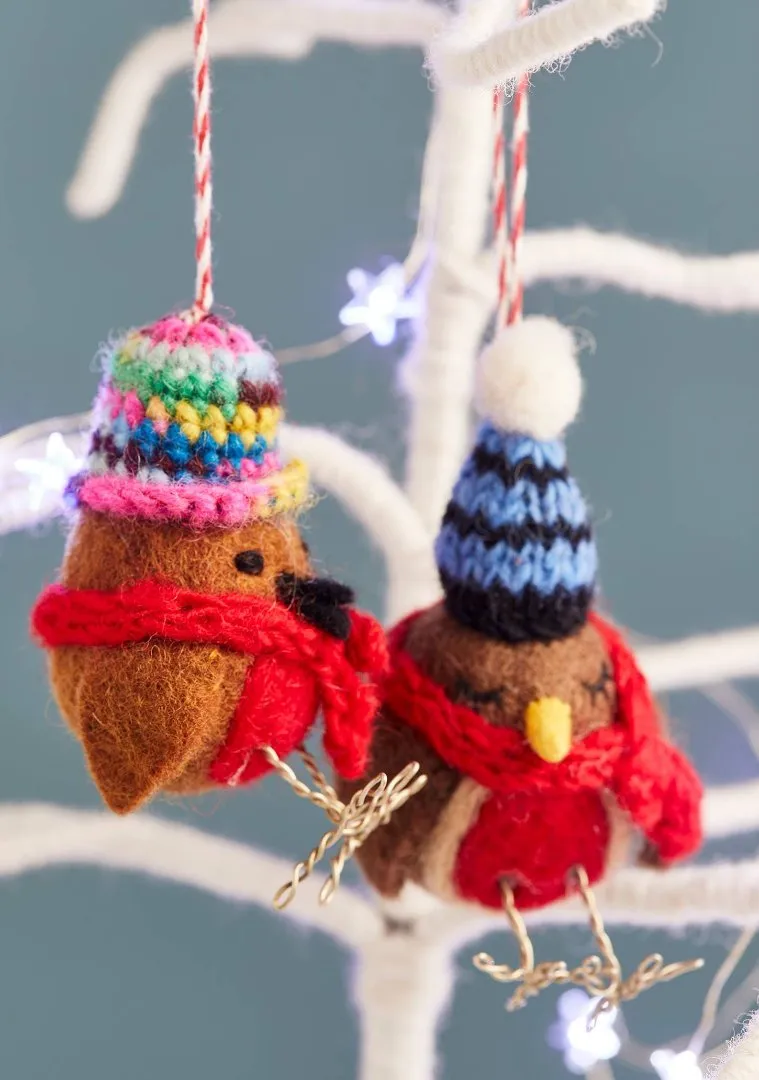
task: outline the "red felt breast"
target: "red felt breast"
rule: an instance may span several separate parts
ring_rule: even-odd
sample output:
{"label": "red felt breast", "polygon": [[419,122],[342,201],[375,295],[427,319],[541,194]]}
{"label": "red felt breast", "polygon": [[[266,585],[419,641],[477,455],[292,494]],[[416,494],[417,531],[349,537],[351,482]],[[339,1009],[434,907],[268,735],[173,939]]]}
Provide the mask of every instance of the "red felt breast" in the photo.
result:
{"label": "red felt breast", "polygon": [[550,795],[519,792],[508,795],[495,793],[484,803],[478,817],[460,847],[454,874],[456,889],[462,899],[496,909],[502,906],[499,882],[505,879],[514,889],[516,904],[520,910],[542,907],[567,896],[571,872],[577,866],[584,866],[592,884],[603,875],[610,834],[607,810],[599,793],[590,791]]}

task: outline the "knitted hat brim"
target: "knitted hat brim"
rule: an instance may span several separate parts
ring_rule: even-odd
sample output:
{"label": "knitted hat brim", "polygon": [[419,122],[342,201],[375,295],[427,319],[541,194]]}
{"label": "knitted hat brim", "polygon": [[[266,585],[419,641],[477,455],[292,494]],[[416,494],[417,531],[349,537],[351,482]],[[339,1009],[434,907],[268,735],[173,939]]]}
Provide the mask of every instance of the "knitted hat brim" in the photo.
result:
{"label": "knitted hat brim", "polygon": [[585,624],[594,596],[594,589],[586,587],[570,590],[559,586],[549,595],[542,594],[532,586],[528,586],[517,596],[495,583],[484,589],[471,583],[462,583],[441,572],[441,580],[445,593],[445,608],[458,623],[493,639],[515,644],[530,641],[548,642],[566,637],[576,632]]}
{"label": "knitted hat brim", "polygon": [[117,475],[85,476],[74,488],[75,502],[93,510],[115,516],[138,518],[158,522],[173,522],[200,529],[210,527],[237,528],[252,520],[293,511],[302,505],[307,496],[308,482],[307,470],[301,461],[292,461],[275,473],[260,480],[237,481],[230,484],[199,482],[160,484]]}

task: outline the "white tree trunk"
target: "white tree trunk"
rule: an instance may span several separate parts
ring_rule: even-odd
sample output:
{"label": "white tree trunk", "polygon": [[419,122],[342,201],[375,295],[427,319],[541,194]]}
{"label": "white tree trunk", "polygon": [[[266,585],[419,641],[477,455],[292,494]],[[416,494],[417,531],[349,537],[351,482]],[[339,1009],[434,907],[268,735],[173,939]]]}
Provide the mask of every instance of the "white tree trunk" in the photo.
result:
{"label": "white tree trunk", "polygon": [[361,1049],[360,1080],[433,1080],[436,1074],[436,1037],[440,1020],[451,1000],[454,980],[450,949],[445,941],[424,938],[418,928],[406,928],[401,924],[364,946],[359,955],[355,992],[357,1007],[361,1020]]}

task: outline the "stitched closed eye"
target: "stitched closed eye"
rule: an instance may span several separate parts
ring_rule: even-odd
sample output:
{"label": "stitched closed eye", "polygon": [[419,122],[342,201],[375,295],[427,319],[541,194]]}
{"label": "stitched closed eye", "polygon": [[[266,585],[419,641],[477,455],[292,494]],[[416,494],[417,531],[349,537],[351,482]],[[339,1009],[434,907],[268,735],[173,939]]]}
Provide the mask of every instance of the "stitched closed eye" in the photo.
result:
{"label": "stitched closed eye", "polygon": [[614,683],[613,673],[609,665],[604,662],[602,666],[601,673],[598,679],[594,683],[583,682],[583,687],[588,690],[594,705],[599,694],[602,694],[607,700],[611,700],[611,695],[609,689]]}
{"label": "stitched closed eye", "polygon": [[487,705],[501,705],[504,687],[490,689],[482,691],[475,689],[464,677],[457,677],[454,689],[454,697],[457,702],[463,702],[475,708]]}

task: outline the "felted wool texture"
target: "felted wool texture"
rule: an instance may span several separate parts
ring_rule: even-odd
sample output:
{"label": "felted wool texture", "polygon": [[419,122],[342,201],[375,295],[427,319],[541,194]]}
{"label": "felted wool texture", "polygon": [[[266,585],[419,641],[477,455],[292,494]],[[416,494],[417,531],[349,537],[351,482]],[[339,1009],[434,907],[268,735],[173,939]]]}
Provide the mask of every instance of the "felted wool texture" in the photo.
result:
{"label": "felted wool texture", "polygon": [[[489,819],[495,807],[502,813],[505,806],[497,804],[481,818],[492,793],[445,764],[418,733],[414,732],[386,710],[376,729],[371,766],[364,781],[381,771],[397,772],[410,760],[418,760],[429,779],[426,788],[396,813],[388,824],[374,833],[355,856],[367,880],[380,895],[390,898],[397,897],[406,883],[415,883],[446,902],[465,898],[497,908],[501,900],[491,889],[483,902],[480,895],[483,867],[478,855],[481,840],[489,844],[495,839],[494,857],[497,867],[526,865],[518,846],[524,820],[517,805],[505,808],[516,814],[517,827],[505,830],[505,838],[517,839],[510,849],[500,837],[504,827],[499,814],[495,838],[490,836]],[[603,815],[599,816],[605,848],[595,848],[597,875],[630,862],[633,852],[639,848],[631,822],[610,796],[602,793]],[[541,892],[536,895],[533,888],[520,892],[520,906],[540,906],[546,885],[541,881]],[[556,873],[555,863],[550,883],[558,895],[566,891],[565,868]],[[342,799],[348,799],[360,785],[341,782],[337,785]],[[551,841],[552,829],[545,835],[539,830],[538,852],[544,853]],[[551,806],[549,795],[536,804]],[[532,845],[529,841],[525,846],[530,857]],[[582,829],[577,833],[581,847]],[[470,876],[477,882],[472,889]],[[569,859],[575,854],[570,846]],[[518,888],[518,875],[513,880]]]}
{"label": "felted wool texture", "polygon": [[[168,580],[183,588],[205,592],[240,592],[274,597],[276,576],[283,571],[306,577],[309,572],[309,559],[295,522],[285,517],[250,523],[238,529],[212,528],[193,532],[180,525],[162,524],[131,518],[117,518],[85,509],[81,512],[69,538],[61,572],[61,582],[68,587],[111,590],[138,580],[151,579]],[[259,551],[265,563],[259,575],[242,574],[235,564],[235,556],[244,551]]]}
{"label": "felted wool texture", "polygon": [[[454,621],[441,602],[421,614],[411,626],[405,645],[407,652],[452,700],[467,705],[497,727],[513,727],[523,732],[525,707],[532,701],[551,696],[563,698],[572,708],[575,740],[612,723],[616,698],[613,683],[604,684],[604,692],[591,693],[586,686],[600,685],[602,671],[607,659],[602,640],[590,624],[572,637],[547,643],[535,642],[512,645],[489,638]],[[448,766],[419,734],[411,730],[385,708],[374,738],[371,770],[366,779],[382,770],[391,776],[412,760],[418,760],[429,778],[426,788],[394,815],[389,824],[376,832],[357,854],[367,879],[382,895],[397,896],[406,880],[421,884],[445,900],[457,895],[458,883],[452,875],[446,879],[445,867],[453,871],[462,839],[472,829],[489,794]],[[345,786],[347,797],[357,788]]]}
{"label": "felted wool texture", "polygon": [[[242,692],[250,659],[225,649],[157,641],[112,648],[61,647],[50,651],[50,673],[54,694],[65,720],[82,742],[92,775],[107,804],[119,814],[133,810],[161,790],[199,792],[209,788],[208,768],[225,737]],[[158,578],[185,588],[212,593],[236,591],[274,598],[276,575],[284,570],[304,577],[309,571],[308,556],[293,521],[253,522],[238,530],[214,529],[194,533],[182,527],[108,516],[83,509],[71,535],[60,576],[67,587],[111,590],[141,579]],[[234,556],[251,549],[262,553],[264,564],[261,574],[255,577],[238,571]]]}
{"label": "felted wool texture", "polygon": [[431,679],[443,688],[451,700],[467,706],[497,727],[512,727],[523,733],[525,712],[529,704],[542,698],[555,697],[571,707],[573,739],[577,740],[613,722],[616,708],[616,692],[606,649],[595,627],[588,623],[570,637],[548,642],[529,642],[513,645],[487,637],[457,622],[440,603],[422,613],[413,623],[406,638],[405,649]]}
{"label": "felted wool texture", "polygon": [[455,888],[459,898],[496,909],[501,907],[500,881],[505,880],[513,887],[516,905],[523,910],[541,907],[565,897],[571,888],[571,873],[575,866],[584,866],[592,885],[604,876],[611,834],[606,808],[597,791],[557,793],[533,795],[524,791],[509,795],[494,794],[482,806],[476,820],[462,841],[455,869]]}
{"label": "felted wool texture", "polygon": [[[646,840],[641,859],[648,864],[668,863],[693,853],[700,841],[701,784],[686,759],[663,736],[650,692],[619,632],[593,614],[585,632],[564,641],[539,646],[526,652],[524,664],[506,661],[504,654],[521,654],[525,646],[504,647],[453,623],[442,605],[438,605],[406,620],[391,633],[391,670],[384,687],[384,716],[393,718],[393,737],[374,741],[372,771],[390,771],[410,750],[434,776],[448,776],[447,785],[430,787],[423,807],[412,800],[404,809],[405,846],[391,834],[362,853],[362,865],[374,887],[398,889],[403,880],[415,881],[444,899],[460,899],[498,910],[501,904],[499,881],[511,883],[520,909],[538,908],[568,895],[573,867],[583,865],[593,883],[637,854]],[[562,763],[552,764],[537,758],[522,736],[524,701],[536,694],[559,694],[572,700],[576,719],[572,752]],[[487,699],[507,669],[523,695],[512,711]],[[618,692],[602,684],[594,664],[607,664]],[[583,696],[575,698],[571,679],[583,684],[595,673]],[[462,676],[466,679],[465,700],[457,703]],[[403,725],[413,729],[411,740]]]}
{"label": "felted wool texture", "polygon": [[[59,583],[44,589],[32,613],[32,631],[46,649],[79,646],[97,649],[113,649],[142,643],[203,644],[221,650],[231,650],[250,659],[245,688],[226,738],[212,766],[211,778],[221,784],[234,786],[261,776],[272,769],[261,751],[267,744],[285,758],[304,742],[320,711],[323,719],[323,747],[336,770],[350,780],[362,776],[368,761],[373,724],[379,707],[377,680],[385,674],[388,657],[384,632],[375,618],[344,606],[352,597],[350,590],[326,578],[295,579],[302,599],[292,596],[288,579],[287,603],[255,595],[196,592],[154,579],[141,580],[112,591],[73,589]],[[235,560],[242,572],[262,570],[261,553],[246,552]],[[337,625],[337,611],[344,613],[346,626]]]}
{"label": "felted wool texture", "polygon": [[382,771],[391,778],[413,761],[419,762],[422,772],[428,777],[426,786],[394,814],[388,823],[376,830],[358,850],[356,858],[370,884],[383,896],[390,898],[398,896],[407,881],[423,884],[423,858],[425,845],[434,831],[440,815],[448,804],[461,779],[460,775],[441,760],[421,736],[386,709],[376,723],[369,768],[361,781],[349,783],[337,777],[336,788],[341,799],[348,801],[356,791]]}
{"label": "felted wool texture", "polygon": [[478,363],[475,394],[475,403],[481,415],[492,420],[504,431],[515,432],[542,441],[558,439],[577,416],[582,399],[583,385],[577,357],[577,345],[572,331],[554,320],[543,316],[530,316],[501,330],[483,352]]}
{"label": "felted wool texture", "polygon": [[456,870],[462,843],[477,821],[482,807],[491,798],[488,789],[465,776],[458,785],[451,798],[441,812],[435,827],[425,841],[420,855],[421,873],[421,883],[431,893],[446,901],[454,901],[460,899],[457,891]]}
{"label": "felted wool texture", "polygon": [[89,770],[107,806],[119,815],[131,812],[163,790],[195,794],[210,789],[209,766],[226,734],[244,685],[249,658],[206,646],[148,642],[114,649],[62,648],[51,651],[50,674],[56,700],[63,715],[83,745]]}

